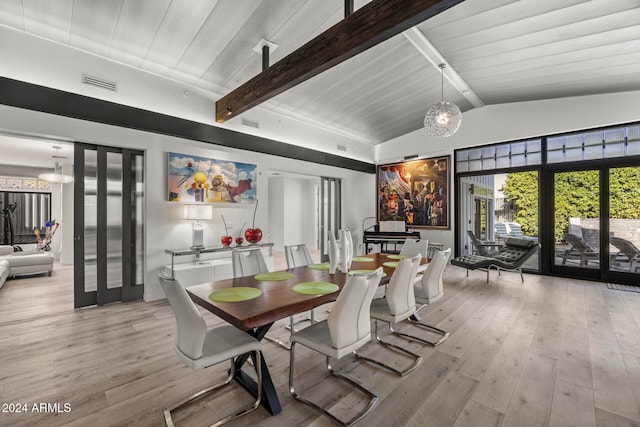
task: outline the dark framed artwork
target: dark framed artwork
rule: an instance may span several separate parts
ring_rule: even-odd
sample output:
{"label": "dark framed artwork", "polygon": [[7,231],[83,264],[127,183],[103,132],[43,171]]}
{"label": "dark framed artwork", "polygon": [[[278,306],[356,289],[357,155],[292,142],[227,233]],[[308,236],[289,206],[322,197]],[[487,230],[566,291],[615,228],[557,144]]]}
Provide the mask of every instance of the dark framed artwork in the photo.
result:
{"label": "dark framed artwork", "polygon": [[450,190],[449,179],[450,156],[439,157],[407,161],[377,166],[377,182],[378,200],[377,221],[404,221],[408,228],[412,227],[438,229],[450,229],[449,212],[449,194]]}

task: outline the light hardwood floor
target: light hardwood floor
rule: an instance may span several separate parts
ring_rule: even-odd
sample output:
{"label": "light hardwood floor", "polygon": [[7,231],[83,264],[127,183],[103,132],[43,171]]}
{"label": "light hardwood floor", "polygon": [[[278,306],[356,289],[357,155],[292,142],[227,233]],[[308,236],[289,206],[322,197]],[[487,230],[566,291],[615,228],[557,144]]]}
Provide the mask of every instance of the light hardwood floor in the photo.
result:
{"label": "light hardwood floor", "polygon": [[[424,356],[424,363],[404,379],[350,359],[337,365],[378,393],[382,401],[360,426],[640,426],[640,294],[610,290],[600,283],[527,275],[523,284],[516,273],[493,273],[487,285],[484,272],[470,272],[468,279],[464,270],[449,265],[445,273],[445,297],[423,311],[424,321],[452,332],[448,341],[436,348],[400,341]],[[76,310],[72,308],[72,268],[56,266],[53,275],[9,280],[0,291],[0,403],[26,405],[27,413],[0,412],[0,426],[163,426],[162,408],[223,377],[227,364],[195,373],[180,363],[172,350],[174,316],[166,302],[137,302]],[[288,396],[289,352],[266,340],[263,349],[283,405],[283,412],[274,418],[261,408],[233,424],[240,426],[328,426],[333,424]],[[300,348],[297,353],[296,376],[303,393],[331,407],[339,415],[361,404],[360,396],[325,374],[323,357]],[[235,384],[229,390],[176,415],[178,426],[204,426],[250,397]],[[408,361],[371,343],[362,352],[402,365]],[[33,404],[59,404],[61,412],[34,412]],[[282,325],[276,325],[271,333],[288,336]],[[207,312],[207,323],[214,324],[220,321]]]}

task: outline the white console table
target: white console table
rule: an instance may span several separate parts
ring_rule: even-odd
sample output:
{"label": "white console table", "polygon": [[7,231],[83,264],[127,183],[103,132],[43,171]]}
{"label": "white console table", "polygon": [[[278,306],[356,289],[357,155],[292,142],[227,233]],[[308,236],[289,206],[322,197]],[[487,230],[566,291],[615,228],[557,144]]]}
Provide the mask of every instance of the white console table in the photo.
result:
{"label": "white console table", "polygon": [[[185,287],[216,280],[228,279],[233,277],[231,253],[234,250],[245,250],[256,247],[269,249],[269,257],[271,254],[273,243],[259,243],[244,246],[222,247],[224,246],[174,250],[168,249],[164,253],[171,255],[171,264],[165,266],[165,271],[180,282]],[[179,263],[175,264],[175,257],[189,256],[187,255],[195,255],[195,262]],[[223,256],[215,259],[200,260],[200,254],[210,254],[213,253]]]}

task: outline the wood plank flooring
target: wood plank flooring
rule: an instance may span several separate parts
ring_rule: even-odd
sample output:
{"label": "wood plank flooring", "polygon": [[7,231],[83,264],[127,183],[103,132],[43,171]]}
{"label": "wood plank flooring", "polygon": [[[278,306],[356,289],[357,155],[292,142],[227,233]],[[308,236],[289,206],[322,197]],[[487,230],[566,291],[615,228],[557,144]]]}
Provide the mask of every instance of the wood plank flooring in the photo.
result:
{"label": "wood plank flooring", "polygon": [[[445,272],[445,297],[422,312],[424,322],[452,332],[448,341],[436,348],[388,337],[423,355],[424,361],[416,371],[402,378],[346,357],[336,366],[378,393],[382,400],[361,426],[640,426],[640,294],[608,289],[601,283],[527,275],[523,284],[515,273],[492,274],[490,282],[485,284],[485,272],[469,272],[449,265]],[[127,303],[73,310],[72,268],[56,266],[51,277],[39,276],[8,280],[0,293],[0,426],[164,426],[162,408],[224,377],[227,364],[195,373],[178,361],[173,351],[173,315],[167,301]],[[273,418],[262,408],[232,424],[239,426],[329,426],[333,424],[292,399],[288,392],[289,353],[275,344],[265,340],[264,350],[284,411]],[[300,347],[296,354],[296,380],[301,393],[321,402],[343,417],[362,406],[362,396],[324,372],[324,357]],[[211,398],[175,415],[178,426],[206,426],[250,398],[235,384]],[[401,366],[409,361],[371,342],[362,352]],[[286,339],[285,319],[274,326],[271,333]],[[221,321],[208,312],[204,316],[211,326]],[[412,326],[402,326],[413,333],[422,333]]]}

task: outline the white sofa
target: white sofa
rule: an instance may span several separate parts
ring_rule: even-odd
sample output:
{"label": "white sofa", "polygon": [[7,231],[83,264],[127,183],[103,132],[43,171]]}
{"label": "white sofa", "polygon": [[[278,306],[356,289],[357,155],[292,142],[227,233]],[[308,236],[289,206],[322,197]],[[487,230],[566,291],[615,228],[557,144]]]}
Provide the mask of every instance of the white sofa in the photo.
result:
{"label": "white sofa", "polygon": [[44,273],[51,275],[53,268],[53,264],[54,258],[52,252],[40,252],[30,251],[14,252],[12,246],[4,245],[0,245],[0,288],[9,276],[14,277],[20,275],[24,275]]}
{"label": "white sofa", "polygon": [[1,288],[8,277],[9,276],[10,266],[8,261],[3,259],[1,260],[0,261],[0,288]]}

